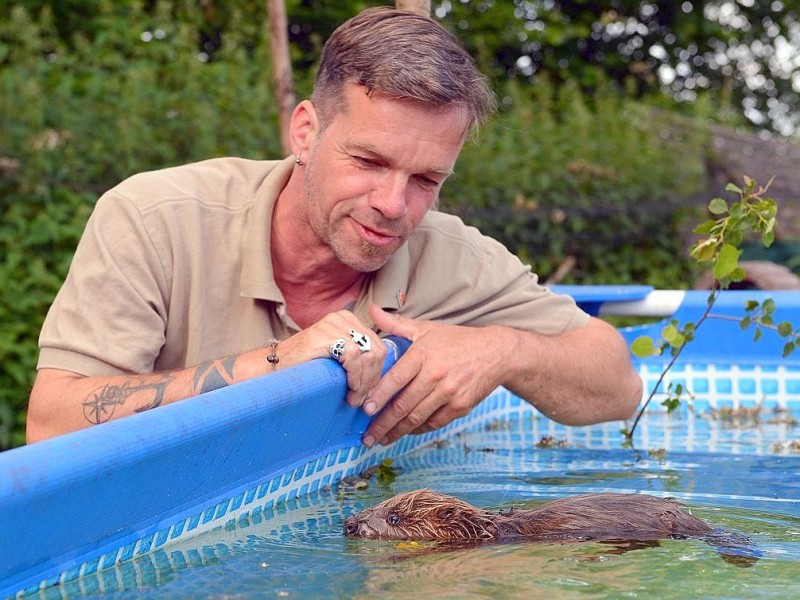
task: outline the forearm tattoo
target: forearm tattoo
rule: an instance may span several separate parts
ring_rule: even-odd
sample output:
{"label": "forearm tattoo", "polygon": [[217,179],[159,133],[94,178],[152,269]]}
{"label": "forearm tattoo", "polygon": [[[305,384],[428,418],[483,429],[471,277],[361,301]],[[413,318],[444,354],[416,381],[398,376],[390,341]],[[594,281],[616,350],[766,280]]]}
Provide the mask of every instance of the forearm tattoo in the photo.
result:
{"label": "forearm tattoo", "polygon": [[197,366],[193,380],[193,390],[195,394],[199,394],[221,388],[233,383],[233,369],[237,356],[231,356],[225,358],[207,362]]}
{"label": "forearm tattoo", "polygon": [[145,382],[140,379],[134,379],[127,381],[120,385],[105,385],[91,392],[82,404],[84,415],[87,421],[93,424],[103,423],[111,419],[117,406],[124,404],[133,395],[148,391],[152,392],[152,399],[149,404],[135,409],[135,412],[141,412],[160,405],[163,400],[167,387],[175,378],[166,373],[159,381]]}
{"label": "forearm tattoo", "polygon": [[[173,374],[164,374],[158,380],[146,382],[141,378],[135,378],[118,385],[104,385],[91,392],[82,403],[85,419],[92,424],[104,423],[111,419],[117,406],[122,405],[134,395],[149,394],[149,402],[145,405],[135,409],[135,412],[142,412],[157,407],[163,402],[167,388],[175,378]],[[236,357],[231,357],[207,362],[196,367],[192,379],[192,394],[196,395],[230,385],[233,381],[233,369]]]}

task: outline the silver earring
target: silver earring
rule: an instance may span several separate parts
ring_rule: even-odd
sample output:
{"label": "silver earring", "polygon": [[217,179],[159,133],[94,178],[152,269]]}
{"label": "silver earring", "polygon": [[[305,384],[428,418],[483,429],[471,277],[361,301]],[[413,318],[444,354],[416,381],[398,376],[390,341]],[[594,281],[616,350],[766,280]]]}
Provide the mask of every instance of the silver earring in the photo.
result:
{"label": "silver earring", "polygon": [[295,155],[295,163],[300,166],[301,166],[304,164],[301,157],[303,155]]}

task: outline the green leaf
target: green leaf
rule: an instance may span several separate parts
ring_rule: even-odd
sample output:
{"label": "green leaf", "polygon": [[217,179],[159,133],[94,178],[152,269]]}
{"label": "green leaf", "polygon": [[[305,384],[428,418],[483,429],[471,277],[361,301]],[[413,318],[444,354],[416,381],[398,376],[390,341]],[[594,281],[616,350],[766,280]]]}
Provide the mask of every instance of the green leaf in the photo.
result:
{"label": "green leaf", "polygon": [[735,193],[740,194],[742,193],[742,189],[732,183],[728,183],[725,188],[727,192],[728,191],[735,192]]}
{"label": "green leaf", "polygon": [[746,273],[744,269],[740,267],[735,268],[728,277],[732,282],[739,282],[744,281],[746,277]]}
{"label": "green leaf", "polygon": [[713,275],[715,279],[720,280],[729,276],[737,269],[739,256],[741,255],[741,250],[729,244],[725,244],[720,251],[713,268]]}
{"label": "green leaf", "polygon": [[667,410],[668,414],[674,412],[680,405],[680,399],[674,396],[666,399],[661,403]]}
{"label": "green leaf", "polygon": [[670,324],[662,329],[662,338],[672,346],[676,348],[682,346],[685,342],[685,337],[677,328],[674,324]]}
{"label": "green leaf", "polygon": [[777,325],[777,330],[780,336],[787,337],[792,334],[793,328],[792,323],[787,321],[783,321]]}
{"label": "green leaf", "polygon": [[794,342],[790,341],[785,344],[783,348],[782,357],[785,358],[787,357],[795,351],[796,345]]}
{"label": "green leaf", "polygon": [[716,248],[716,240],[707,240],[694,246],[690,253],[695,260],[702,263],[713,259]]}
{"label": "green leaf", "polygon": [[377,477],[379,481],[386,483],[391,483],[396,479],[397,473],[397,469],[393,465],[393,459],[387,458],[382,461],[378,467],[377,472]]}
{"label": "green leaf", "polygon": [[708,208],[711,213],[716,215],[720,215],[724,214],[728,212],[728,206],[726,201],[721,198],[715,198],[709,203]]}
{"label": "green leaf", "polygon": [[640,358],[643,358],[660,355],[660,351],[656,347],[652,338],[648,336],[641,336],[632,341],[630,348],[633,355]]}
{"label": "green leaf", "polygon": [[713,229],[717,222],[712,220],[708,220],[697,226],[694,230],[695,233],[706,235],[712,232]]}
{"label": "green leaf", "polygon": [[752,300],[747,300],[745,304],[745,310],[750,312],[755,310],[759,307],[760,303],[758,301]]}

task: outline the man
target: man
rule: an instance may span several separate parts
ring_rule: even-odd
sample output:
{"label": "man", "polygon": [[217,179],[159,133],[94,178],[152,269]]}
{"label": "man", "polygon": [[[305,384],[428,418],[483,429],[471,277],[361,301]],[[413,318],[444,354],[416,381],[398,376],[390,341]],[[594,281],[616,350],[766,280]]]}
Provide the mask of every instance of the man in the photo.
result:
{"label": "man", "polygon": [[[138,412],[316,358],[335,356],[347,373],[348,403],[376,416],[364,437],[364,444],[391,443],[406,434],[436,429],[467,413],[499,384],[505,385],[552,418],[574,425],[629,417],[641,398],[641,381],[630,365],[627,347],[616,329],[579,311],[570,298],[555,295],[538,285],[534,275],[503,247],[451,216],[431,211],[469,133],[493,109],[493,98],[473,62],[451,34],[427,17],[386,8],[367,10],[340,27],[326,44],[311,100],[301,101],[292,114],[290,133],[293,157],[278,162],[224,158],[133,176],[100,198],[76,252],[71,270],[47,317],[40,338],[39,370],[30,398],[27,435],[30,442]],[[378,333],[410,338],[411,348],[383,378],[379,376],[386,352]]]}

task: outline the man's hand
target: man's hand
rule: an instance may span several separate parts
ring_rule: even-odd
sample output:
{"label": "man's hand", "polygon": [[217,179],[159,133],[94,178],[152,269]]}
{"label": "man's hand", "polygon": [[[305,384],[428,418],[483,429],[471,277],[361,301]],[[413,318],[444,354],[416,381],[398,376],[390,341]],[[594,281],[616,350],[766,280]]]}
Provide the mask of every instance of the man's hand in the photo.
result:
{"label": "man's hand", "polygon": [[[362,405],[367,395],[379,382],[387,351],[386,347],[380,337],[359,321],[351,311],[342,310],[325,316],[317,322],[282,343],[293,364],[320,357],[331,357],[331,347],[336,340],[340,339],[344,340],[344,353],[340,361],[347,374],[348,385],[347,402],[350,406],[357,407]],[[363,353],[350,334],[351,330],[369,339],[370,350]]]}
{"label": "man's hand", "polygon": [[473,328],[412,319],[389,313],[374,305],[370,307],[370,314],[376,324],[383,332],[409,339],[412,343],[408,350],[371,391],[364,405],[364,411],[373,416],[386,407],[370,426],[362,441],[370,447],[377,441],[383,444],[391,443],[408,433],[420,433],[440,428],[457,418],[466,415],[498,385],[501,374],[503,357],[490,350],[492,345],[487,338],[495,328]]}
{"label": "man's hand", "polygon": [[501,326],[475,327],[457,326],[411,319],[388,313],[373,305],[369,312],[377,326],[384,332],[409,339],[412,343],[404,355],[384,376],[368,394],[363,406],[368,415],[376,415],[362,441],[367,445],[392,443],[407,433],[422,433],[442,427],[459,417],[466,415],[496,387],[502,385],[535,406],[544,415],[566,425],[582,425],[629,418],[642,399],[642,380],[631,365],[628,347],[621,335],[614,327],[594,317],[584,326],[555,335],[544,335]]}

